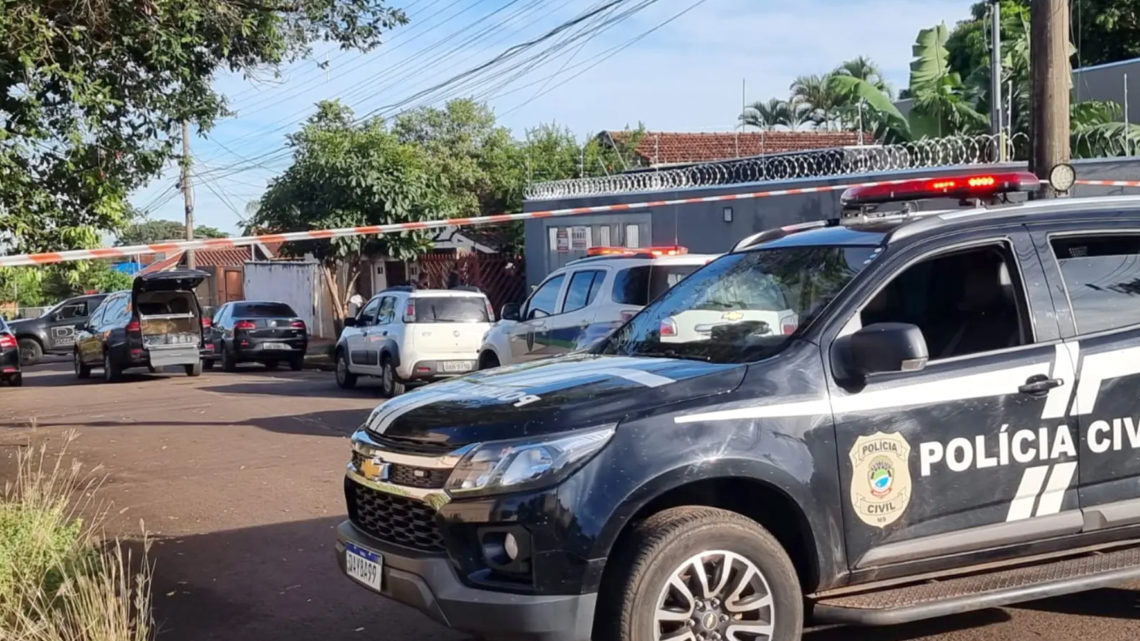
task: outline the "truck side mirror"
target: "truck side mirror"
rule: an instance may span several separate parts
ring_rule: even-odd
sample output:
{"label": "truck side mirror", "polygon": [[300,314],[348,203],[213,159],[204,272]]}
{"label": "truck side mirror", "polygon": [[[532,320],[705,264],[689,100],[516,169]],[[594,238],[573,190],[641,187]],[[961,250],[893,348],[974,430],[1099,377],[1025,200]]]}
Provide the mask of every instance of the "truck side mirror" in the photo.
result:
{"label": "truck side mirror", "polygon": [[517,303],[506,303],[501,309],[500,316],[501,320],[516,321],[520,320],[521,306]]}
{"label": "truck side mirror", "polygon": [[905,323],[876,323],[860,329],[847,338],[843,358],[844,365],[848,373],[861,379],[872,374],[895,372],[918,371],[924,368],[929,358],[927,346],[921,329],[914,325]]}

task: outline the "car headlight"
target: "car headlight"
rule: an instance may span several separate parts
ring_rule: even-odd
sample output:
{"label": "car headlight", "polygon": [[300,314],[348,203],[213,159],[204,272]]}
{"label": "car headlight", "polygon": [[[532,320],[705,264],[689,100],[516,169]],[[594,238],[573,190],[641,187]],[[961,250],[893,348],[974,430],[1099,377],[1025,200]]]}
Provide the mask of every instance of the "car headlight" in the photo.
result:
{"label": "car headlight", "polygon": [[614,433],[614,426],[579,431],[545,440],[530,439],[481,443],[467,453],[453,471],[446,485],[449,495],[489,494],[519,490],[554,484],[562,480],[604,447]]}

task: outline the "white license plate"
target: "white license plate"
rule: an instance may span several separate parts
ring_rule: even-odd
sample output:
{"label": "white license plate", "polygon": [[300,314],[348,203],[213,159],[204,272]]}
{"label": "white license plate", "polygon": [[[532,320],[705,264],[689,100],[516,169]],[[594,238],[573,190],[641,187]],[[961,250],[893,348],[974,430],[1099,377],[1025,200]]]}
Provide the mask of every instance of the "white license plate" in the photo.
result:
{"label": "white license plate", "polygon": [[287,350],[291,349],[289,345],[280,343],[262,343],[262,349],[269,350]]}
{"label": "white license plate", "polygon": [[383,560],[382,555],[346,542],[345,562],[347,575],[376,591],[380,591],[382,587],[382,572]]}
{"label": "white license plate", "polygon": [[470,361],[445,361],[443,364],[443,371],[448,372],[466,372],[473,368]]}

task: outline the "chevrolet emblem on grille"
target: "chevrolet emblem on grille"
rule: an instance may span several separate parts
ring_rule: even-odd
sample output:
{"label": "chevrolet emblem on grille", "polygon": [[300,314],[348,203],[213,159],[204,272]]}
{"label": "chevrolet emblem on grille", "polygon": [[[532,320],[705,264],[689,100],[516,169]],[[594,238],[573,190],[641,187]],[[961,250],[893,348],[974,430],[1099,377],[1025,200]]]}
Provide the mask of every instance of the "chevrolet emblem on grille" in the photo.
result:
{"label": "chevrolet emblem on grille", "polygon": [[385,482],[389,480],[391,464],[378,457],[371,458],[363,458],[360,464],[360,471],[363,476],[369,480]]}

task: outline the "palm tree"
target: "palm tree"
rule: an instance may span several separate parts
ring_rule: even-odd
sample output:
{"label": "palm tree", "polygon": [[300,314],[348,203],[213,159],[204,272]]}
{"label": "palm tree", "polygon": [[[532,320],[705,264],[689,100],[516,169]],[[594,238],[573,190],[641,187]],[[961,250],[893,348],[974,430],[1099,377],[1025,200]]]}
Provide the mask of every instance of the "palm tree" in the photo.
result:
{"label": "palm tree", "polygon": [[810,107],[812,118],[817,124],[821,124],[829,131],[835,118],[835,110],[841,103],[841,97],[830,88],[830,75],[809,75],[797,77],[790,87],[793,104],[806,105]]}
{"label": "palm tree", "polygon": [[767,101],[758,101],[746,107],[739,117],[742,126],[752,126],[764,130],[771,131],[780,126],[791,126],[792,112],[790,106],[787,101],[776,98],[771,98]]}
{"label": "palm tree", "polygon": [[892,97],[892,92],[880,67],[869,58],[864,56],[860,56],[844,62],[833,71],[831,75],[840,75],[853,77],[866,82],[886,94],[888,98]]}

